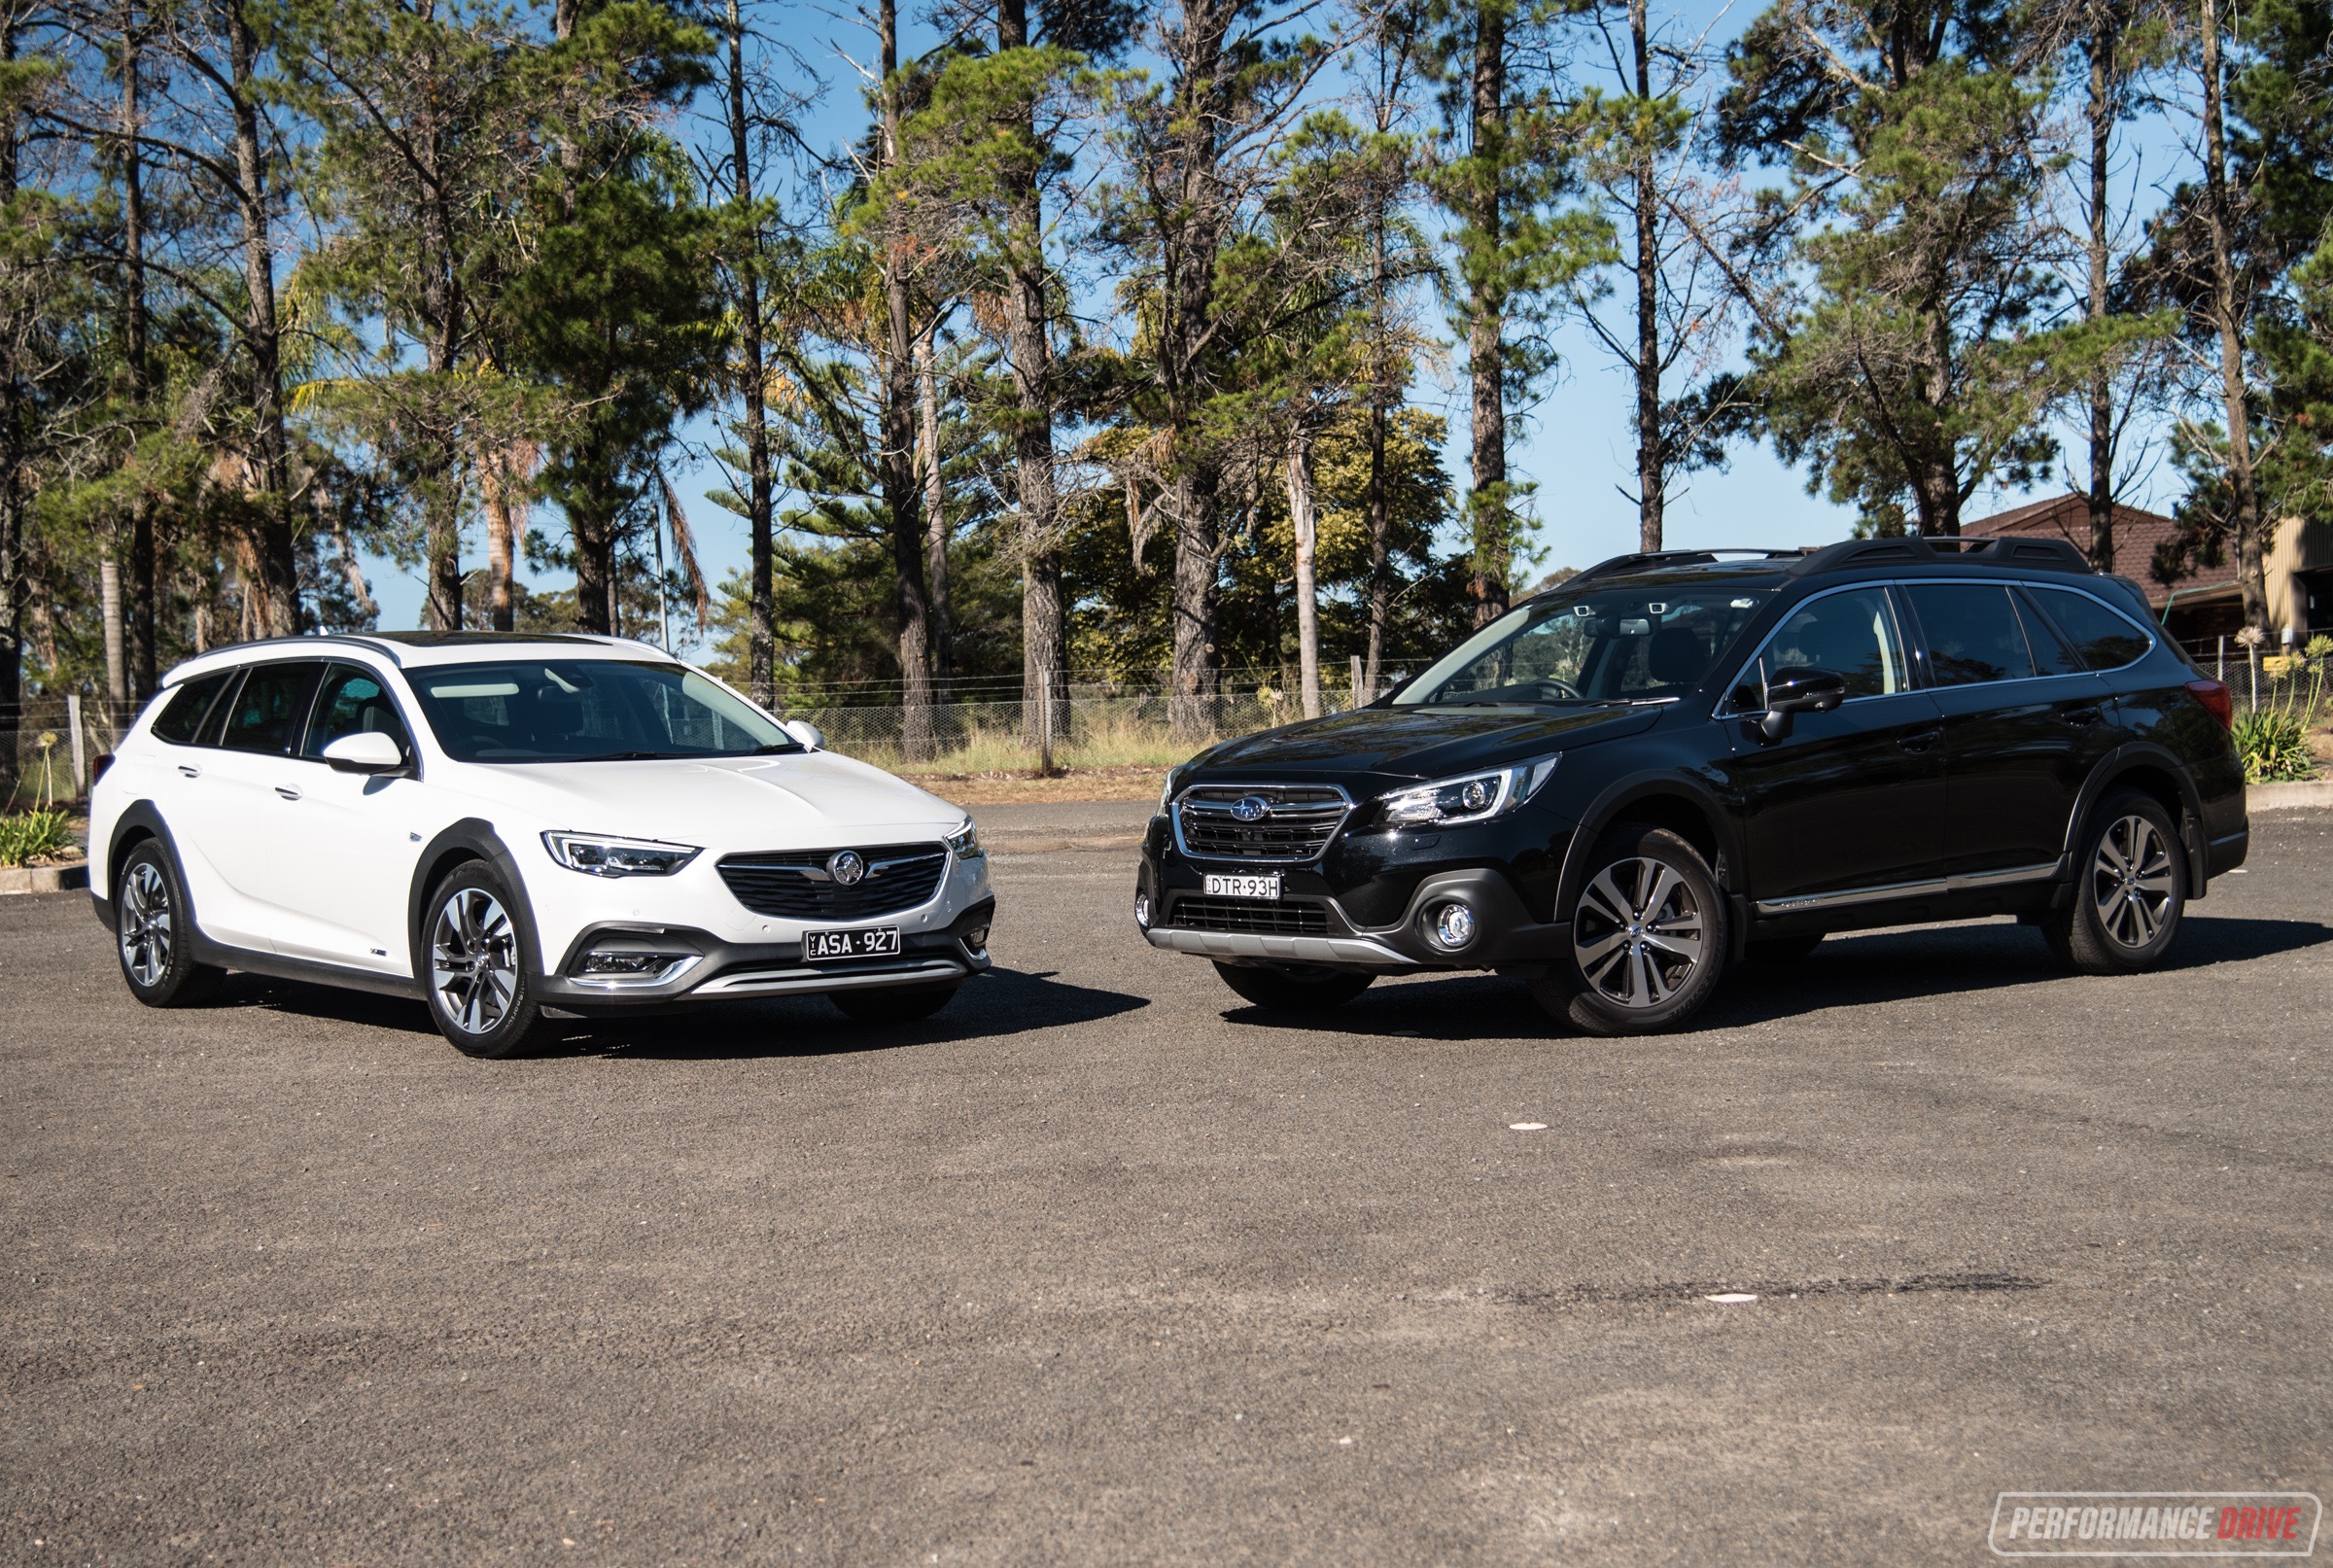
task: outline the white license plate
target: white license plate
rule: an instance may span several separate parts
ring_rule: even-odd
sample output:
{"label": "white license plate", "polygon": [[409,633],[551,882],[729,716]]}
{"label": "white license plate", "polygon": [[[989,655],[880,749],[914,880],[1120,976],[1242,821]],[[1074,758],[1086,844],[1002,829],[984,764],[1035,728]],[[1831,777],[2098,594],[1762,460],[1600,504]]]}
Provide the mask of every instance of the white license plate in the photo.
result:
{"label": "white license plate", "polygon": [[1281,894],[1281,878],[1278,873],[1242,875],[1204,875],[1204,894],[1209,896],[1266,900],[1277,900]]}
{"label": "white license plate", "polygon": [[806,932],[804,938],[804,958],[809,960],[854,958],[898,956],[901,952],[901,930],[897,927],[868,928]]}

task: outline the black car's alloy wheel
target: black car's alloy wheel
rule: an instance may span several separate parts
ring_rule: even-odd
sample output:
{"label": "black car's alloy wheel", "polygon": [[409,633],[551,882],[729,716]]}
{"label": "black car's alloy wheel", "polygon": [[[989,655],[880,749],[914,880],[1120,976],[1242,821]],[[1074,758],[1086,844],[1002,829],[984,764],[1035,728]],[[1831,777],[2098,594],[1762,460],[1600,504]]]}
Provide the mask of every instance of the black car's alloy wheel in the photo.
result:
{"label": "black car's alloy wheel", "polygon": [[523,932],[511,915],[512,896],[484,862],[471,861],[451,872],[433,892],[425,934],[425,986],[432,1014],[441,1031],[459,1049],[471,1056],[491,1058],[509,1055],[527,1042],[540,1023],[540,1012],[532,995],[532,958]]}
{"label": "black car's alloy wheel", "polygon": [[1622,823],[1600,840],[1571,912],[1572,939],[1560,977],[1533,983],[1542,1003],[1589,1033],[1612,1035],[1651,1032],[1678,1026],[1703,1003],[1716,983],[1725,956],[1724,904],[1711,871],[1692,846],[1674,832],[1641,823]]}
{"label": "black car's alloy wheel", "polygon": [[225,976],[221,969],[193,961],[188,904],[175,868],[159,845],[150,840],[133,848],[123,859],[114,900],[118,954],[126,984],[142,1002],[157,1007],[197,1003],[215,996]]}
{"label": "black car's alloy wheel", "polygon": [[2169,812],[2152,796],[2127,791],[2107,798],[2092,812],[2077,851],[2077,880],[2068,909],[2050,912],[2041,928],[2060,958],[2084,973],[2124,974],[2155,963],[2172,943],[2183,914],[2186,891],[2186,854]]}

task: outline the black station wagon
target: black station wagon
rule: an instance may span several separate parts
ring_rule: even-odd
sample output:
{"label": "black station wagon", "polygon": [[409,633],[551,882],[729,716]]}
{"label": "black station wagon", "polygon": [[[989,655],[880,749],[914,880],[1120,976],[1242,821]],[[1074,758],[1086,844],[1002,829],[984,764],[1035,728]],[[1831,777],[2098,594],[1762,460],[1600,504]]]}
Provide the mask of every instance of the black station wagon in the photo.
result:
{"label": "black station wagon", "polygon": [[1853,540],[1809,551],[1674,551],[1616,558],[1518,606],[1389,694],[1356,711],[1223,743],[1173,771],[1146,838],[1133,913],[1153,946],[1210,958],[1233,992],[1266,1009],[1334,1007],[1385,974],[1484,968],[1524,978],[1546,1007],[1591,1033],[1632,1033],[1678,1026],[1705,1001],[1728,962],[1797,959],[1831,931],[2007,914],[2037,927],[2065,962],[2092,974],[2136,971],[2162,958],[2189,902],[2246,856],[2248,833],[2228,693],[2153,626],[2143,593],[2054,540]]}

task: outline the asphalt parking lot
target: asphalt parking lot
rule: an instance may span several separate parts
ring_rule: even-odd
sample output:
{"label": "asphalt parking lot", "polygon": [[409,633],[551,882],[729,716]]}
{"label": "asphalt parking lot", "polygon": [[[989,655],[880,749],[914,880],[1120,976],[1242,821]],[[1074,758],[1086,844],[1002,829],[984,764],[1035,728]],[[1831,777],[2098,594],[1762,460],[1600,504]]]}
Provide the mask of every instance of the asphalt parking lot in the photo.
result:
{"label": "asphalt parking lot", "polygon": [[2058,974],[2037,935],[2001,923],[1834,939],[1801,969],[1735,975],[1690,1033],[1617,1043],[1555,1034],[1517,984],[1475,977],[1385,983],[1330,1019],[1291,1025],[1246,1009],[1200,960],[1152,954],[1132,932],[1129,837],[1143,808],[1027,806],[981,813],[996,853],[998,970],[928,1025],[872,1029],[806,1001],[584,1029],[525,1061],[471,1063],[432,1033],[420,1005],[240,978],[218,1007],[154,1014],[130,1001],[83,895],[0,899],[0,1235],[8,1258],[1,1299],[0,1560],[12,1563],[1980,1563],[2001,1490],[2333,1489],[2333,815],[2260,816],[2249,872],[2217,883],[2162,972],[2115,982]]}

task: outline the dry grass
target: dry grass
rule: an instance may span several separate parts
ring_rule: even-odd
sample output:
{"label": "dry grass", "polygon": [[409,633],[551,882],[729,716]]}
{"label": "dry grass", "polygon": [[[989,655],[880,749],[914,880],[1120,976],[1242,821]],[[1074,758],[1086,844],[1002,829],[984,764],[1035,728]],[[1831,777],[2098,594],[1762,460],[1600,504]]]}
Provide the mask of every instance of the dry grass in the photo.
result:
{"label": "dry grass", "polygon": [[1122,767],[1064,771],[1043,778],[1032,770],[977,774],[939,774],[919,769],[902,775],[951,802],[967,807],[1025,803],[1156,802],[1164,785],[1164,768]]}

